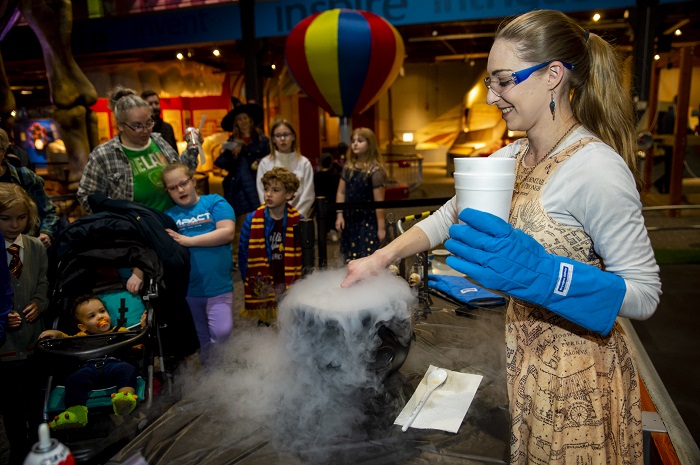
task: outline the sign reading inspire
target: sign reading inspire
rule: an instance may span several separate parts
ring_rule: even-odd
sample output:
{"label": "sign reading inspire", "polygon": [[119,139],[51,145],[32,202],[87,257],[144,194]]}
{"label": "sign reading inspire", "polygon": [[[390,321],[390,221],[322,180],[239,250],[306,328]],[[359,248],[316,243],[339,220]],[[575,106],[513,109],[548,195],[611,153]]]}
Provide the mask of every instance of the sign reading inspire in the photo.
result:
{"label": "sign reading inspire", "polygon": [[430,0],[283,0],[275,2],[260,2],[256,4],[256,31],[259,36],[285,35],[301,20],[313,14],[337,8],[364,10],[381,16],[394,25],[404,25],[467,20],[500,17],[518,14],[534,9],[556,9],[564,12],[585,9],[627,7],[635,6],[635,0]]}
{"label": "sign reading inspire", "polygon": [[328,0],[326,1],[320,1],[306,2],[302,1],[292,2],[278,2],[274,6],[274,17],[277,19],[275,23],[277,31],[289,31],[298,23],[303,19],[313,14],[338,8],[362,10],[371,12],[381,16],[390,22],[403,20],[406,18],[409,0]]}
{"label": "sign reading inspire", "polygon": [[[635,0],[281,0],[277,1],[259,1],[255,3],[255,35],[260,38],[286,36],[301,21],[311,15],[336,8],[362,10],[381,16],[394,26],[430,23],[439,23],[501,17],[519,14],[534,9],[555,9],[566,12],[603,8],[623,8],[636,6]],[[193,44],[242,39],[240,9],[238,2],[229,2],[202,8],[191,8],[169,9],[158,13],[107,17],[100,19],[75,21],[73,46],[76,54],[129,50],[176,45],[184,43]]]}

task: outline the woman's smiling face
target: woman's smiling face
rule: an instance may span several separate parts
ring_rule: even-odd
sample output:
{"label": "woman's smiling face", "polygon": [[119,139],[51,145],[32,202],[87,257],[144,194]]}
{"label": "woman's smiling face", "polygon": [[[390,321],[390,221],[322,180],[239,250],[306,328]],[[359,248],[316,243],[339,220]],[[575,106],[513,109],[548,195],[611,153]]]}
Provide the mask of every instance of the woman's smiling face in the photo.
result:
{"label": "woman's smiling face", "polygon": [[539,71],[535,72],[526,79],[518,84],[512,84],[512,73],[530,67],[533,63],[524,62],[517,57],[513,43],[498,39],[493,45],[489,54],[487,68],[488,75],[492,80],[491,89],[487,93],[486,102],[499,108],[509,130],[528,131],[543,115],[543,108],[548,111],[547,100],[549,92],[542,81],[547,79],[546,67]]}
{"label": "woman's smiling face", "polygon": [[241,113],[237,115],[234,120],[234,123],[242,133],[248,134],[251,129],[252,125],[252,121],[247,113]]}

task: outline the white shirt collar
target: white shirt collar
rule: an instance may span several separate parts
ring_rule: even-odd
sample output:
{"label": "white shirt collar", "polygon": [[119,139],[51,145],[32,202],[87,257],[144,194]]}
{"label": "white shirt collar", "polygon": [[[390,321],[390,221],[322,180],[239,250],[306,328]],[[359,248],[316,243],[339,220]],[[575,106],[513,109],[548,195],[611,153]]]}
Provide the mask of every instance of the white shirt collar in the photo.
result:
{"label": "white shirt collar", "polygon": [[10,242],[6,240],[5,241],[5,248],[7,249],[10,245],[15,244],[16,244],[22,249],[24,248],[23,239],[23,234],[21,234],[17,236],[17,237],[14,242]]}

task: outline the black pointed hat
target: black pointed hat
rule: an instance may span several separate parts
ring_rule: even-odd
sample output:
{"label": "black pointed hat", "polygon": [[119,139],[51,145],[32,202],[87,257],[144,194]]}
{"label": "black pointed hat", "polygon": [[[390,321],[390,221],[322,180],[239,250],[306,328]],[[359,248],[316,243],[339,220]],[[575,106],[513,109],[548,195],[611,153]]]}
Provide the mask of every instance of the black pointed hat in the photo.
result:
{"label": "black pointed hat", "polygon": [[233,131],[234,123],[236,116],[242,113],[247,114],[252,120],[254,125],[257,126],[263,121],[264,112],[262,107],[258,104],[252,103],[243,104],[239,99],[232,97],[231,100],[233,104],[234,108],[230,111],[224,117],[221,122],[221,126],[224,131],[231,132]]}

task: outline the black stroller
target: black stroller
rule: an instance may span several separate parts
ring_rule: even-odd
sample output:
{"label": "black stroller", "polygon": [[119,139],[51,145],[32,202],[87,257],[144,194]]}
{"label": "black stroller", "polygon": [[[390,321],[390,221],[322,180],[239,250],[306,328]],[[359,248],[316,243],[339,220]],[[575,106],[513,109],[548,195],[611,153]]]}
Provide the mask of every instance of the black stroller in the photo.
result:
{"label": "black stroller", "polygon": [[[53,433],[71,449],[78,462],[87,462],[101,455],[113,453],[121,445],[132,439],[153,418],[154,374],[154,358],[158,356],[162,387],[172,394],[170,376],[178,362],[198,349],[198,343],[189,308],[185,299],[189,276],[189,251],[176,243],[167,235],[165,228],[177,229],[169,217],[146,207],[127,201],[114,201],[102,197],[90,199],[95,214],[78,219],[65,229],[51,248],[50,266],[51,296],[50,312],[55,318],[51,326],[68,334],[76,333],[75,324],[70,313],[74,300],[80,295],[95,294],[101,299],[112,317],[112,322],[130,331],[74,338],[39,340],[38,348],[41,359],[50,369],[44,408],[45,421],[64,410],[62,389],[57,387],[63,378],[77,369],[84,361],[105,356],[115,357],[133,364],[140,374],[136,392],[141,401],[131,416],[114,418],[111,414],[111,395],[115,387],[109,387],[91,392],[88,402],[89,419],[87,428],[58,431]],[[139,296],[132,296],[125,289],[118,270],[134,268],[144,270],[144,286]],[[147,314],[146,325],[143,329],[139,322],[144,310]]]}

